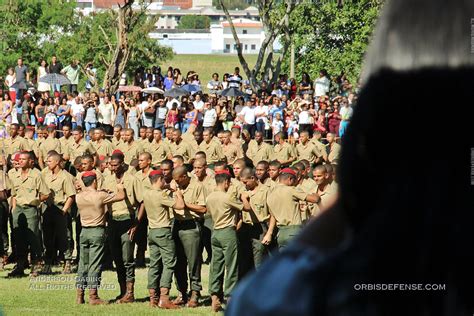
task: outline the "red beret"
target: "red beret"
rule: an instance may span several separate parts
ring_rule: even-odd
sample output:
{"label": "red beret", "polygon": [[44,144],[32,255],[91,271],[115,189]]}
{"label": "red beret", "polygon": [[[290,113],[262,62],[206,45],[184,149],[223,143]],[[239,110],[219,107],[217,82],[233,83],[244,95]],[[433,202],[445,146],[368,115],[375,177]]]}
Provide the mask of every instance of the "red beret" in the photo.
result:
{"label": "red beret", "polygon": [[236,129],[241,129],[241,127],[237,125],[233,125],[231,129],[238,128]]}
{"label": "red beret", "polygon": [[14,162],[15,161],[18,162],[20,157],[20,153],[16,153],[13,157]]}
{"label": "red beret", "polygon": [[102,155],[100,155],[99,158],[100,161],[104,161],[106,158],[106,156]]}
{"label": "red beret", "polygon": [[215,175],[224,174],[226,174],[230,176],[231,175],[229,171],[226,169],[222,170],[215,171]]}
{"label": "red beret", "polygon": [[89,177],[96,177],[96,173],[93,171],[87,171],[82,174],[82,178]]}
{"label": "red beret", "polygon": [[163,175],[163,174],[162,170],[152,170],[149,175],[150,177],[153,176],[159,175],[159,176]]}
{"label": "red beret", "polygon": [[123,156],[123,152],[121,150],[117,149],[116,149],[111,153],[114,154],[122,154]]}
{"label": "red beret", "polygon": [[295,176],[297,175],[295,171],[293,169],[289,168],[285,168],[283,169],[282,169],[280,173],[287,173]]}
{"label": "red beret", "polygon": [[28,125],[26,128],[26,129],[31,130],[33,130],[34,132],[35,128],[35,127],[31,125]]}

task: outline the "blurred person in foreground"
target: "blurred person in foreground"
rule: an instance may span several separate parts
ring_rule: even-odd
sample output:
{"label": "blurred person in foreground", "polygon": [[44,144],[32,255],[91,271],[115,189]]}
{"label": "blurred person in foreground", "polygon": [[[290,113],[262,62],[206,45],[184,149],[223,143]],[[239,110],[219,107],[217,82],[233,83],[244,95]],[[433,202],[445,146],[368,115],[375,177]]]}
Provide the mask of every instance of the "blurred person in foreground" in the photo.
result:
{"label": "blurred person in foreground", "polygon": [[[408,1],[400,0],[386,2],[367,56],[362,79],[364,86],[351,123],[344,138],[338,174],[339,187],[338,200],[307,226],[297,238],[282,253],[266,262],[254,275],[242,281],[233,293],[227,311],[229,315],[472,315],[474,311],[473,285],[474,205],[474,189],[470,172],[474,138],[470,129],[474,108],[464,101],[474,99],[474,90],[471,83],[474,76],[474,56],[471,52],[470,24],[474,13],[474,2],[470,0],[451,2],[422,0]],[[463,114],[457,117],[457,145],[453,145],[451,133],[439,133],[439,114],[445,107],[445,98],[440,98],[438,91],[446,92],[450,104],[463,104]],[[400,100],[404,100],[404,111],[408,112],[406,126],[417,126],[416,130],[407,132],[408,139],[400,136],[400,126],[396,115],[386,115],[398,106]],[[396,286],[394,290],[362,290],[376,284]],[[411,171],[414,158],[417,162],[416,172]],[[449,146],[449,151],[440,151],[440,146]],[[408,285],[417,289],[420,283],[422,290],[409,290]],[[414,141],[410,138],[415,135],[421,137]]]}

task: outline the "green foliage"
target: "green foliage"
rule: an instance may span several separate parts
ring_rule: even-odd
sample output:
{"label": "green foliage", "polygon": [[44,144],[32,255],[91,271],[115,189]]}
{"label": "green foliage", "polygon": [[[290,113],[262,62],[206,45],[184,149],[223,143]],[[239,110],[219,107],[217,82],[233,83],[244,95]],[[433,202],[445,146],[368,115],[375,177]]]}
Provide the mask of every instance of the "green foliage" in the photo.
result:
{"label": "green foliage", "polygon": [[188,15],[181,17],[181,18],[177,27],[179,29],[208,29],[210,26],[211,19],[207,16],[193,15]]}
{"label": "green foliage", "polygon": [[[116,43],[116,12],[106,11],[87,16],[84,16],[75,10],[75,1],[54,0],[44,1],[32,1],[12,0],[4,1],[0,0],[0,46],[0,76],[5,76],[7,68],[16,66],[16,59],[21,56],[32,71],[36,71],[40,59],[45,58],[49,62],[52,55],[56,55],[63,64],[67,64],[74,59],[78,59],[83,67],[91,61],[97,69],[99,80],[102,80],[106,67],[104,60],[109,61],[113,55]],[[172,57],[172,50],[166,47],[161,47],[157,41],[146,36],[154,26],[154,20],[144,14],[140,14],[135,28],[129,31],[129,42],[132,47],[131,58],[127,66],[127,72],[131,73],[139,66],[147,67]],[[86,79],[84,75],[80,77],[83,83]],[[112,45],[112,51],[108,44]]]}
{"label": "green foliage", "polygon": [[[243,10],[249,7],[250,6],[255,6],[255,4],[256,0],[224,0],[224,5],[225,5],[227,9],[232,10],[238,9],[239,10]],[[220,4],[219,0],[213,0],[213,6],[220,10],[222,8]]]}
{"label": "green foliage", "polygon": [[[382,5],[380,1],[374,0],[346,0],[343,7],[339,8],[336,1],[321,1],[316,5],[311,1],[307,1],[298,6],[292,14],[290,21],[290,27],[292,34],[292,41],[295,46],[295,74],[299,82],[303,71],[308,72],[312,80],[317,77],[320,69],[326,69],[332,77],[344,71],[351,82],[358,81],[364,56],[372,33]],[[290,63],[290,57],[288,53],[283,66],[284,71],[289,73]]]}

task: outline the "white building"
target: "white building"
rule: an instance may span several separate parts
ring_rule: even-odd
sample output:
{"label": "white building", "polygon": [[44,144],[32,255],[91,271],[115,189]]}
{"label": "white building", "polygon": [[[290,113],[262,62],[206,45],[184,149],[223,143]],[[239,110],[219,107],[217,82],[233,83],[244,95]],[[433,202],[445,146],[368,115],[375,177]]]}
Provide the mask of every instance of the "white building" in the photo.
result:
{"label": "white building", "polygon": [[[180,54],[199,54],[226,53],[236,54],[236,48],[235,42],[230,25],[226,20],[212,25],[209,30],[189,30],[167,29],[159,29],[155,32],[150,34],[150,37],[155,38],[160,41],[160,44],[167,46],[172,47],[175,53]],[[257,54],[265,37],[263,26],[261,22],[248,19],[241,18],[232,20],[242,46],[243,52],[247,54]]]}

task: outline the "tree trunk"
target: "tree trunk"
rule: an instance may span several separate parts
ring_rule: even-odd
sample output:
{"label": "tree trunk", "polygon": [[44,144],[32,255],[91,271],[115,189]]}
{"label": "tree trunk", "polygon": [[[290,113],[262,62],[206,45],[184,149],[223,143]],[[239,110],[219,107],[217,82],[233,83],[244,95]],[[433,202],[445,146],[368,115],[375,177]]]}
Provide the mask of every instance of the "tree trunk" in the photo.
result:
{"label": "tree trunk", "polygon": [[129,44],[127,31],[132,21],[133,13],[132,8],[133,0],[127,0],[123,6],[119,6],[117,22],[117,42],[113,56],[111,60],[108,64],[107,70],[105,74],[103,86],[106,94],[113,94],[117,91],[121,77],[130,58],[131,48]]}

